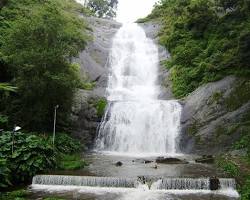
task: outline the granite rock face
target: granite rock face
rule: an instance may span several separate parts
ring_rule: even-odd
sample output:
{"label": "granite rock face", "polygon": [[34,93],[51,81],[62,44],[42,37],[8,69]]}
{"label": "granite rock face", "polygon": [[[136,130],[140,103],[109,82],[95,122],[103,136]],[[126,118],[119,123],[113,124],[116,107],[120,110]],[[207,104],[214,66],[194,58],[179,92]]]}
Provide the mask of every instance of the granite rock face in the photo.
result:
{"label": "granite rock face", "polygon": [[211,154],[217,154],[229,151],[232,146],[243,134],[247,134],[250,129],[249,121],[250,119],[250,81],[243,78],[237,78],[233,76],[228,76],[221,80],[216,82],[205,84],[207,85],[202,86],[188,96],[183,103],[183,110],[181,120],[182,130],[180,138],[180,147],[183,152],[190,153],[205,154],[208,152]]}
{"label": "granite rock face", "polygon": [[91,31],[88,33],[92,36],[92,40],[88,42],[87,46],[84,51],[80,52],[78,58],[75,58],[72,60],[80,65],[81,77],[84,80],[88,80],[92,82],[96,82],[94,89],[90,91],[84,90],[80,90],[76,93],[74,103],[72,110],[72,119],[73,123],[72,132],[73,136],[77,137],[85,145],[87,149],[93,147],[94,142],[98,128],[102,118],[98,113],[98,105],[99,101],[105,99],[105,92],[107,84],[108,74],[108,68],[107,64],[109,56],[109,52],[112,44],[112,39],[114,35],[120,27],[122,25],[114,21],[90,17],[85,19],[90,27]]}
{"label": "granite rock face", "polygon": [[108,75],[108,65],[107,67],[109,57],[109,53],[112,45],[112,41],[113,37],[118,30],[121,26],[121,24],[115,21],[111,20],[103,19],[92,17],[85,18],[91,30],[89,34],[92,36],[92,41],[89,41],[85,50],[79,53],[79,57],[74,59],[74,62],[80,64],[81,76],[83,79],[87,79],[90,81],[96,81],[96,86],[94,90],[94,93],[100,96],[104,96],[107,83]]}

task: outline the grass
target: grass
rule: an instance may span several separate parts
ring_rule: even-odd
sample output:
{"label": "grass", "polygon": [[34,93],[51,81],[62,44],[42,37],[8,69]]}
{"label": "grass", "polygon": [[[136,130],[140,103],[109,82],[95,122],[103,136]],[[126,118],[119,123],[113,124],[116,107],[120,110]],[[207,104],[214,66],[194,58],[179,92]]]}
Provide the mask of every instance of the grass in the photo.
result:
{"label": "grass", "polygon": [[237,183],[237,188],[240,193],[241,197],[241,200],[249,200],[250,198],[250,159],[249,155],[246,157],[234,157],[226,155],[222,156],[221,156],[216,159],[216,165],[221,169],[229,176],[235,178]]}
{"label": "grass", "polygon": [[10,192],[5,193],[1,195],[0,193],[0,199],[3,200],[26,200],[27,196],[28,198],[29,192],[27,190],[21,189],[23,190],[18,190]]}
{"label": "grass", "polygon": [[62,155],[60,156],[59,165],[59,169],[64,170],[77,170],[83,168],[88,164],[82,159],[80,154],[74,154],[72,155]]}
{"label": "grass", "polygon": [[83,82],[81,85],[81,89],[86,90],[93,90],[95,88],[96,84],[95,82]]}
{"label": "grass", "polygon": [[217,166],[220,168],[227,174],[231,177],[235,177],[239,176],[240,171],[238,167],[234,162],[229,159],[225,157],[219,157],[216,161]]}

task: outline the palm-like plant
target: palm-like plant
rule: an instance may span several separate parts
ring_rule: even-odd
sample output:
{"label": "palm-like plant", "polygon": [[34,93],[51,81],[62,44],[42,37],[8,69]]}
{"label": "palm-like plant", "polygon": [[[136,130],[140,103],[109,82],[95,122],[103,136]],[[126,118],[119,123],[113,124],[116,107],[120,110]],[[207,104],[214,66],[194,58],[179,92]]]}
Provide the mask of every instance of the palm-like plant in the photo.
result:
{"label": "palm-like plant", "polygon": [[17,89],[18,88],[11,85],[8,83],[0,83],[0,91],[17,92],[16,91]]}

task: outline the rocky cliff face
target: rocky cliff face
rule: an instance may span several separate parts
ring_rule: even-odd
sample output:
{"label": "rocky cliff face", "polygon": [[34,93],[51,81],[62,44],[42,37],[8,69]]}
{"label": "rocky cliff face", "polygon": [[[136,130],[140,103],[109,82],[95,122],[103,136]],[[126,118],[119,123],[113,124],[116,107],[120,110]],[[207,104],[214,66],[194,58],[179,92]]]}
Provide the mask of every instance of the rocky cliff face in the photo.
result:
{"label": "rocky cliff face", "polygon": [[180,140],[180,146],[183,152],[205,154],[208,152],[211,154],[216,154],[225,152],[231,149],[235,142],[242,136],[249,133],[250,129],[250,83],[249,79],[239,78],[233,76],[229,76],[217,82],[207,84],[199,88],[188,96],[184,101],[181,123],[182,123],[182,132]]}
{"label": "rocky cliff face", "polygon": [[80,139],[85,146],[89,148],[94,144],[94,140],[96,135],[96,132],[101,121],[103,109],[105,106],[105,91],[107,83],[108,75],[108,69],[106,65],[108,61],[109,53],[112,43],[112,39],[114,35],[121,25],[115,21],[96,18],[90,17],[91,18],[86,18],[86,20],[91,29],[90,34],[94,38],[88,44],[85,50],[79,53],[79,57],[74,59],[74,63],[75,62],[79,63],[81,72],[81,76],[83,80],[87,79],[92,82],[96,82],[94,90],[79,90],[76,95],[72,113],[73,129],[72,131],[74,136]]}

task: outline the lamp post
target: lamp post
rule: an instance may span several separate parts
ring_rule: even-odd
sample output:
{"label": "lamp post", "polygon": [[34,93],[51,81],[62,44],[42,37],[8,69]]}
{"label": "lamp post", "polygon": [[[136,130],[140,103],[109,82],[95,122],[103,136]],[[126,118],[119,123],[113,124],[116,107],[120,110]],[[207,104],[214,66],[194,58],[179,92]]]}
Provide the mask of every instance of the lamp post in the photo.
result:
{"label": "lamp post", "polygon": [[57,109],[59,108],[59,105],[56,105],[54,108],[54,120],[53,133],[53,141],[52,139],[53,148],[54,150],[55,138],[56,124],[57,113]]}
{"label": "lamp post", "polygon": [[14,152],[14,138],[15,132],[20,130],[22,128],[20,127],[15,125],[13,130],[12,133],[12,156]]}

